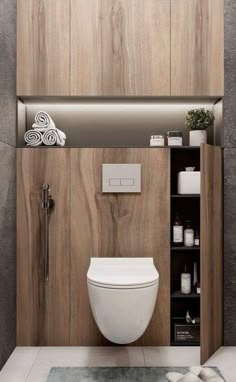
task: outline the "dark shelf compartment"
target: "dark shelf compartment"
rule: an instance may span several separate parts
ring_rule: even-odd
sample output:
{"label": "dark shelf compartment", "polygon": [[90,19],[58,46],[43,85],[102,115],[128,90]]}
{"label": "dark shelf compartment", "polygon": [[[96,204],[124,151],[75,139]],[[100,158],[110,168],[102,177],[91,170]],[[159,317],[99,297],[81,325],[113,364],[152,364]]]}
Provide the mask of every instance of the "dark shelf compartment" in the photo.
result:
{"label": "dark shelf compartment", "polygon": [[172,246],[171,249],[173,251],[192,251],[192,250],[196,251],[200,251],[200,246],[187,247],[185,246]]}
{"label": "dark shelf compartment", "polygon": [[175,199],[182,198],[200,198],[200,194],[173,194],[172,193],[171,198],[177,198]]}
{"label": "dark shelf compartment", "polygon": [[176,291],[171,294],[171,298],[176,299],[199,299],[200,297],[200,295],[193,292],[190,294],[182,294],[181,291]]}
{"label": "dark shelf compartment", "polygon": [[200,150],[200,147],[198,146],[169,146],[168,147],[172,149],[170,150],[191,150],[189,151],[194,150]]}
{"label": "dark shelf compartment", "polygon": [[171,342],[171,346],[200,346],[200,341],[199,343],[197,342],[183,342],[185,341],[181,342],[177,342],[173,341]]}

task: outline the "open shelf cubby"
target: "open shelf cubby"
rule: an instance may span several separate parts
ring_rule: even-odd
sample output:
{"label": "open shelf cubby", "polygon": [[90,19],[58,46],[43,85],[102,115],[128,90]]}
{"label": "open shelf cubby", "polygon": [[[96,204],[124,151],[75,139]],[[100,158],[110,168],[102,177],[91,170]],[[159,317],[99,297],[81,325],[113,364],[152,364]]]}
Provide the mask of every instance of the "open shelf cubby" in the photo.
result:
{"label": "open shelf cubby", "polygon": [[[173,245],[173,222],[177,213],[184,225],[186,220],[191,220],[191,224],[194,230],[197,229],[200,231],[200,194],[178,194],[177,185],[178,173],[185,170],[185,167],[195,167],[195,171],[200,171],[200,148],[191,147],[179,149],[171,148],[171,201],[171,231],[170,235],[171,245],[171,306],[171,345],[176,346],[195,346],[200,345],[200,341],[176,341],[176,332],[178,325],[185,325],[188,330],[188,325],[185,318],[188,310],[192,318],[200,317],[200,296],[193,291],[193,284],[191,293],[186,295],[181,293],[181,276],[186,266],[188,271],[191,275],[191,283],[193,283],[193,264],[197,261],[198,275],[198,280],[200,283],[200,246],[187,247],[183,245],[179,246]],[[193,329],[200,332],[200,325],[199,324]]]}

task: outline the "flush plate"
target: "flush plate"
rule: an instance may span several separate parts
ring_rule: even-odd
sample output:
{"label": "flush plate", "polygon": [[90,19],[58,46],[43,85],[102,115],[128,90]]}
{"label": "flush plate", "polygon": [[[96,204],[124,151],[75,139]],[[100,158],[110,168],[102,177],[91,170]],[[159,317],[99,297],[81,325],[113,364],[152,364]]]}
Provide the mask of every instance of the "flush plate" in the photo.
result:
{"label": "flush plate", "polygon": [[141,193],[141,164],[102,164],[102,193]]}

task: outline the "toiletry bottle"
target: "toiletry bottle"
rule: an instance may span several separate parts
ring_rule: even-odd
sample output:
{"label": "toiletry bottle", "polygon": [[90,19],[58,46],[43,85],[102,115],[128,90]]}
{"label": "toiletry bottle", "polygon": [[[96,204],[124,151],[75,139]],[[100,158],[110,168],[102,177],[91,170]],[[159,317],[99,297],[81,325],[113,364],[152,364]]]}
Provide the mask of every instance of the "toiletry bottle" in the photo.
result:
{"label": "toiletry bottle", "polygon": [[183,273],[181,275],[181,293],[186,294],[190,294],[191,292],[191,274],[187,272],[187,268],[185,264],[185,269]]}
{"label": "toiletry bottle", "polygon": [[195,293],[199,295],[201,294],[201,291],[200,284],[198,281],[195,287]]}
{"label": "toiletry bottle", "polygon": [[196,246],[200,246],[200,238],[199,229],[196,229],[195,233],[194,242],[195,247]]}
{"label": "toiletry bottle", "polygon": [[183,224],[178,215],[179,214],[176,214],[175,219],[173,223],[173,244],[176,245],[183,245]]}
{"label": "toiletry bottle", "polygon": [[195,289],[198,281],[197,268],[197,262],[194,262],[193,267],[193,287],[195,291]]}
{"label": "toiletry bottle", "polygon": [[191,226],[191,221],[189,220],[187,221],[186,222],[186,227],[184,231],[184,246],[189,247],[195,246],[194,245],[194,231]]}

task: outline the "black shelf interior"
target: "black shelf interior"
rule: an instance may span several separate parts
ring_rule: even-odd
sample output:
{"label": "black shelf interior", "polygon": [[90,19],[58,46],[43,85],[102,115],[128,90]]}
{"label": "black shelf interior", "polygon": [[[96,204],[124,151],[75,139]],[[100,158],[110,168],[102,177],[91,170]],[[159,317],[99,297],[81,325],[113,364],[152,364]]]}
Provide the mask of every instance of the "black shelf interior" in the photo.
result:
{"label": "black shelf interior", "polygon": [[185,294],[181,293],[181,291],[180,290],[172,292],[171,297],[173,299],[187,299],[200,298],[200,295],[193,292],[190,294]]}
{"label": "black shelf interior", "polygon": [[171,249],[173,251],[198,251],[200,250],[200,246],[195,246],[191,247],[181,246],[177,247],[179,246],[172,246]]}
{"label": "black shelf interior", "polygon": [[200,194],[174,194],[170,196],[172,197],[170,198],[200,198]]}
{"label": "black shelf interior", "polygon": [[188,271],[191,275],[191,282],[193,282],[193,264],[197,261],[198,273],[198,280],[200,283],[200,246],[189,247],[173,245],[173,222],[177,213],[185,226],[185,220],[191,220],[191,224],[194,230],[198,229],[200,231],[200,194],[187,194],[181,195],[177,193],[177,183],[178,173],[185,170],[185,167],[195,167],[195,171],[200,171],[200,149],[191,147],[182,147],[182,151],[176,148],[171,149],[171,231],[170,235],[171,245],[171,324],[171,344],[174,346],[199,346],[199,342],[175,342],[175,324],[179,323],[183,324],[186,323],[185,317],[188,310],[191,317],[200,317],[200,296],[195,293],[185,295],[180,292],[181,288],[181,276],[186,266]]}
{"label": "black shelf interior", "polygon": [[171,346],[192,346],[190,347],[195,346],[200,346],[200,342],[186,342],[188,341],[184,342],[180,342],[182,343],[173,341],[171,342]]}

